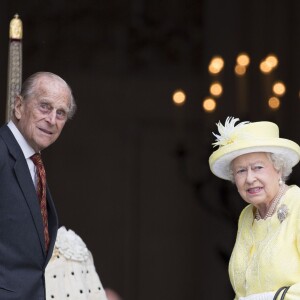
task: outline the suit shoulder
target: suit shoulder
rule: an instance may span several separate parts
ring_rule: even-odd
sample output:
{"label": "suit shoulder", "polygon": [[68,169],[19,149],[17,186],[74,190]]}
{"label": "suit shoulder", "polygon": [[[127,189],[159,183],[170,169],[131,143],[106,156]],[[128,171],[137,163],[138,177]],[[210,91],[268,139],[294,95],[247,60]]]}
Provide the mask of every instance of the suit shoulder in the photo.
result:
{"label": "suit shoulder", "polygon": [[5,131],[10,129],[6,128],[7,129],[3,128],[6,126],[2,126],[0,129],[0,162],[6,161],[10,154],[9,148],[5,137]]}
{"label": "suit shoulder", "polygon": [[2,136],[0,134],[0,153],[3,155],[8,150],[7,145],[4,140]]}

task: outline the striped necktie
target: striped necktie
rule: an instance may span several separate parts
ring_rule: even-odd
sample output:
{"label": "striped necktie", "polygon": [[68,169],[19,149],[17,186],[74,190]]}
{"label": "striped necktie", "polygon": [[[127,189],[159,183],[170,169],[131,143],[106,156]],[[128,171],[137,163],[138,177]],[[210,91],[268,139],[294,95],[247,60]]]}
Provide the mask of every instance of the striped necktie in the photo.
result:
{"label": "striped necktie", "polygon": [[50,240],[48,228],[48,215],[47,211],[46,192],[46,175],[44,166],[41,158],[41,154],[39,153],[35,153],[34,155],[30,157],[36,167],[37,183],[37,193],[39,201],[41,212],[44,227],[44,231],[45,245],[46,251],[48,251]]}

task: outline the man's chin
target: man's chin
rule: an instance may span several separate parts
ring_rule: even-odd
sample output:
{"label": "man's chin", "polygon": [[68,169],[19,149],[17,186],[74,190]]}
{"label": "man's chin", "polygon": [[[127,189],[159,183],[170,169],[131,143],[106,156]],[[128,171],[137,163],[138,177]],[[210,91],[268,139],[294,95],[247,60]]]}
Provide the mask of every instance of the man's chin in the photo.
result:
{"label": "man's chin", "polygon": [[39,150],[40,151],[41,151],[48,147],[55,142],[56,138],[55,140],[48,140],[46,141],[44,140],[38,143],[37,146]]}

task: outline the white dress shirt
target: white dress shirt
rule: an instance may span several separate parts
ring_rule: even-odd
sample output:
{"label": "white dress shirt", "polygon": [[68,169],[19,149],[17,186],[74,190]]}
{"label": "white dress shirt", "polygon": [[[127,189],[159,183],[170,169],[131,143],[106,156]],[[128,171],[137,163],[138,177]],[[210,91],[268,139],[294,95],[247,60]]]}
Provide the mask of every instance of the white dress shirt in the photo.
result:
{"label": "white dress shirt", "polygon": [[35,166],[33,162],[30,158],[35,152],[33,148],[30,146],[21,133],[16,126],[12,121],[9,121],[9,122],[7,125],[13,134],[22,150],[23,153],[27,162],[30,173],[35,186],[36,186],[36,175]]}

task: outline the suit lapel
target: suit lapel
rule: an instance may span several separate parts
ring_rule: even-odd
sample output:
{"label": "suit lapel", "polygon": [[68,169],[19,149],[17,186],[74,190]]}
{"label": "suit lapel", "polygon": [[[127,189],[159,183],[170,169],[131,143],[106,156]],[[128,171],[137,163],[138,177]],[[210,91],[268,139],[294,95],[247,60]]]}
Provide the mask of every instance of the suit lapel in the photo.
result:
{"label": "suit lapel", "polygon": [[47,188],[47,199],[48,219],[48,225],[50,237],[50,242],[49,249],[45,265],[47,265],[47,264],[50,259],[52,255],[52,251],[56,240],[58,225],[58,219],[55,207],[53,202],[52,197],[48,188],[48,185]]}
{"label": "suit lapel", "polygon": [[16,175],[18,182],[28,206],[37,232],[44,255],[46,255],[45,250],[45,246],[43,230],[43,223],[40,208],[36,191],[30,174],[26,160],[20,147],[10,130],[6,125],[1,128],[0,134],[3,138],[6,143],[9,150],[15,161],[14,171]]}
{"label": "suit lapel", "polygon": [[25,164],[22,159],[16,160],[15,169],[15,173],[24,196],[31,213],[39,238],[44,253],[45,255],[45,246],[43,228],[43,224],[39,202],[35,188],[33,184],[26,160],[24,158]]}

